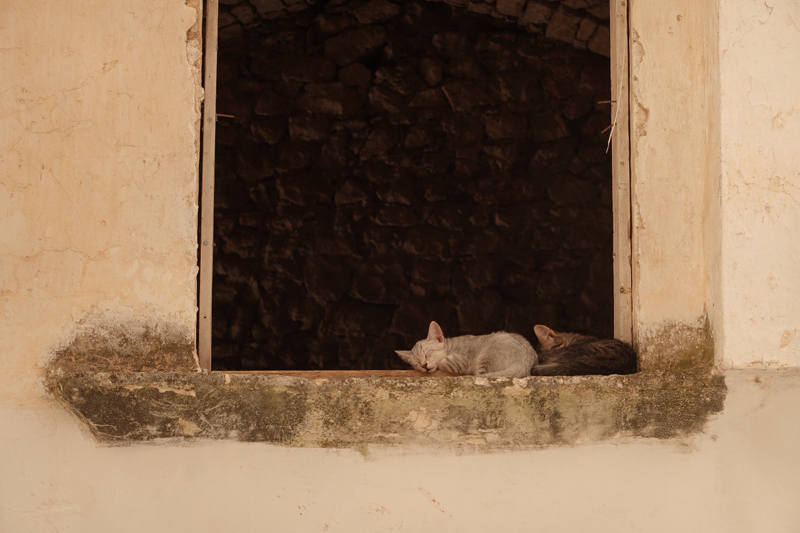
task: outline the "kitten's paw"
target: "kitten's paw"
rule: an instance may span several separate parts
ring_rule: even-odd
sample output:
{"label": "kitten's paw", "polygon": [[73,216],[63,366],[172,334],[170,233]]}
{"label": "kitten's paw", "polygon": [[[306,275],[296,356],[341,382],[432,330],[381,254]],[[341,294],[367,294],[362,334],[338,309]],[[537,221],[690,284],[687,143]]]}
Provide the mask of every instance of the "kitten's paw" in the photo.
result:
{"label": "kitten's paw", "polygon": [[430,371],[424,366],[424,362],[422,365],[418,363],[412,363],[412,367],[416,370],[422,372],[426,372]]}
{"label": "kitten's paw", "polygon": [[427,372],[433,372],[437,370],[437,369],[441,369],[441,365],[443,362],[444,358],[438,357],[432,357],[428,356],[424,364],[427,368]]}

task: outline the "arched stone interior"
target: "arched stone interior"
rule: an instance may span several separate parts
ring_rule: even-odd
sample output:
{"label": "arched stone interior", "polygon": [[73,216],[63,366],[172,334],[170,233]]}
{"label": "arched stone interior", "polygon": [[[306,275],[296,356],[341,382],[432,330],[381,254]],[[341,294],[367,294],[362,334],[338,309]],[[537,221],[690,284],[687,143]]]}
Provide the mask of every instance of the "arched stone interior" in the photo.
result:
{"label": "arched stone interior", "polygon": [[373,0],[309,4],[276,0],[221,0],[218,83],[218,114],[217,136],[214,291],[213,296],[213,366],[218,369],[388,369],[406,367],[393,353],[424,336],[429,320],[439,321],[447,335],[487,333],[501,328],[533,338],[534,323],[602,336],[613,336],[611,169],[604,130],[610,123],[609,93],[608,4],[584,0],[544,2],[509,0],[476,3]]}

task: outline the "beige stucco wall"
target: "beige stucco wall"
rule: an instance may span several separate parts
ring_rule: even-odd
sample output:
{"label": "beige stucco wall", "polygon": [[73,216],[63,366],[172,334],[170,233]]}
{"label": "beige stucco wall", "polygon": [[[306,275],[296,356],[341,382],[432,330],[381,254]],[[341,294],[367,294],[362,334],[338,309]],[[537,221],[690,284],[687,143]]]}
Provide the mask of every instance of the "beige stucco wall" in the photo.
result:
{"label": "beige stucco wall", "polygon": [[800,365],[800,243],[800,69],[800,4],[791,0],[768,2],[752,0],[720,0],[721,165],[722,259],[721,277],[723,310],[721,324],[723,341],[721,359],[723,367]]}
{"label": "beige stucco wall", "polygon": [[[194,336],[197,173],[197,44],[190,39],[198,13],[179,0],[57,2],[5,0],[0,9],[0,365],[0,532],[279,531],[509,531],[792,532],[800,529],[800,425],[800,371],[733,370],[726,373],[729,390],[724,409],[700,435],[673,440],[637,439],[618,445],[585,445],[482,455],[461,455],[420,449],[308,450],[229,442],[171,443],[125,447],[98,447],[78,420],[42,392],[40,366],[81,327],[121,328],[129,332],[167,324],[191,342]],[[793,32],[780,33],[792,14],[776,5],[764,29],[758,22],[763,13],[738,19],[747,2],[721,2],[721,27],[737,29],[729,47],[723,36],[719,92],[713,61],[697,65],[697,48],[714,51],[713,3],[638,1],[634,11],[636,83],[632,86],[640,113],[635,147],[638,299],[637,331],[644,333],[680,325],[700,330],[709,305],[722,305],[724,361],[745,365],[750,353],[772,354],[754,341],[752,325],[783,332],[797,316],[793,265],[796,222],[791,185],[796,161],[790,142],[799,132],[789,93],[796,85],[791,68],[768,68],[779,54],[798,54]],[[723,203],[714,195],[714,153],[722,153]]]}
{"label": "beige stucco wall", "polygon": [[148,322],[166,325],[193,343],[195,314],[197,166],[196,146],[199,112],[198,74],[199,41],[187,43],[187,32],[197,21],[198,11],[174,0],[49,2],[44,0],[0,1],[0,219],[0,337],[3,344],[1,402],[32,401],[39,397],[37,365],[52,355],[54,348],[70,339],[79,320],[109,329],[132,330]]}

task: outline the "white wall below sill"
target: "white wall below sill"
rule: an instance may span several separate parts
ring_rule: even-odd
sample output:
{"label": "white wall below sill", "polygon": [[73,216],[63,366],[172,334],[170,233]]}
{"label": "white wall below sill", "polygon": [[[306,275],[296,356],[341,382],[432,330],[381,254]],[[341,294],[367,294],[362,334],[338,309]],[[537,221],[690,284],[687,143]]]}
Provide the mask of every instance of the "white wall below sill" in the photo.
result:
{"label": "white wall below sill", "polygon": [[359,450],[294,448],[269,444],[199,439],[175,445],[100,447],[86,428],[61,406],[47,399],[34,404],[2,404],[0,417],[0,532],[73,532],[324,531],[328,532],[421,531],[484,531],[617,532],[621,531],[731,533],[795,531],[800,523],[800,453],[800,370],[778,371],[735,370],[724,373],[728,390],[723,411],[710,419],[703,431],[683,438],[662,439],[637,437],[614,443],[546,447],[533,450],[486,453],[407,446],[368,445]]}

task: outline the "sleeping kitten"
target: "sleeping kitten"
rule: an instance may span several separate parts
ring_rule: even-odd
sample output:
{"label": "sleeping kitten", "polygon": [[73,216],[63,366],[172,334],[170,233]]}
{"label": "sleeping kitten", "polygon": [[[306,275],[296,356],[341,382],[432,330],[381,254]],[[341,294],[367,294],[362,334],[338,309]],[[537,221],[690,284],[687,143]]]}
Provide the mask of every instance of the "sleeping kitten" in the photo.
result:
{"label": "sleeping kitten", "polygon": [[484,377],[526,377],[530,375],[530,370],[537,361],[537,354],[529,342],[521,335],[504,332],[496,332],[491,334],[478,336],[465,335],[446,339],[440,326],[435,322],[431,322],[427,338],[417,342],[411,351],[395,351],[399,356],[417,370],[425,372],[432,372],[438,369],[462,375],[478,375]]}
{"label": "sleeping kitten", "polygon": [[593,374],[602,375],[635,373],[637,369],[637,354],[630,345],[616,339],[603,339],[572,333],[560,333],[542,325],[538,325],[533,329],[541,344],[539,352],[539,364],[531,369],[531,375],[540,376],[567,375],[588,375]]}

